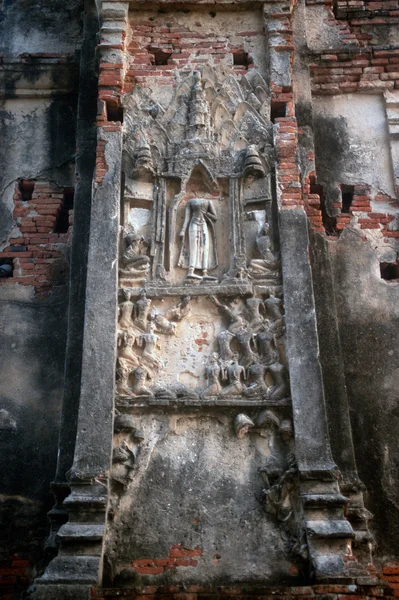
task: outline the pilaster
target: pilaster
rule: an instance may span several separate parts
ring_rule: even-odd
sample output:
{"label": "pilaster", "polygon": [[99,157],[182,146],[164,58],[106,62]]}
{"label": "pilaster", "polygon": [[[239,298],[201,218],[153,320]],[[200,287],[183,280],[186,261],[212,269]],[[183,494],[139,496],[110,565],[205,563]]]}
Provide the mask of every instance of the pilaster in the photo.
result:
{"label": "pilaster", "polygon": [[69,511],[69,520],[59,529],[60,550],[58,555],[49,565],[43,576],[36,583],[35,599],[54,598],[54,590],[57,590],[57,599],[76,598],[88,598],[90,586],[98,582],[101,574],[103,548],[102,543],[105,528],[108,494],[108,475],[111,462],[113,423],[113,404],[116,348],[117,266],[115,258],[118,254],[119,226],[119,208],[122,144],[121,126],[107,126],[99,129],[98,136],[104,150],[105,175],[96,178],[93,187],[84,327],[81,386],[74,459],[69,478],[71,493],[64,502]]}

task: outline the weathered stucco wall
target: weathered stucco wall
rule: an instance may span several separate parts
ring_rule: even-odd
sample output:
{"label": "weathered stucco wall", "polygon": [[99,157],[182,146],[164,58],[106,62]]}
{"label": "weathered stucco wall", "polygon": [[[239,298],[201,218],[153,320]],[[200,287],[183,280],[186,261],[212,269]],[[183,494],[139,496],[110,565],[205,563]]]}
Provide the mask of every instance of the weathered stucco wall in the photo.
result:
{"label": "weathered stucco wall", "polygon": [[[63,190],[73,188],[75,184],[75,167],[77,103],[76,76],[78,69],[75,53],[81,36],[80,1],[66,7],[61,3],[7,2],[2,5],[0,16],[0,37],[3,51],[1,81],[4,98],[0,111],[2,138],[0,157],[2,166],[0,178],[0,262],[14,265],[13,278],[0,279],[0,300],[1,308],[0,347],[1,408],[0,419],[0,470],[2,474],[0,489],[0,556],[4,567],[3,584],[12,583],[16,593],[26,587],[34,565],[39,569],[43,563],[44,542],[48,533],[48,519],[45,514],[53,504],[49,483],[54,479],[63,388],[68,305],[69,245],[66,233],[51,233],[55,227],[50,222],[54,206],[63,202]],[[19,184],[24,179],[38,184],[33,201],[23,200],[19,193]],[[50,187],[54,195],[58,191],[58,201],[51,198]]]}
{"label": "weathered stucco wall", "polygon": [[[0,265],[13,265],[13,277],[0,279],[0,381],[0,470],[4,475],[0,489],[0,584],[7,600],[19,597],[36,576],[34,600],[145,599],[185,600],[287,597],[360,600],[398,594],[399,558],[398,344],[399,296],[398,168],[399,100],[398,0],[300,0],[296,3],[249,0],[58,1],[7,0],[0,6],[1,84],[5,93],[0,115],[4,133],[0,150]],[[218,247],[219,261],[190,269],[184,261],[191,253],[183,223],[193,198],[213,204],[214,227],[205,223],[201,244]],[[52,513],[52,536],[45,550],[51,480],[57,506]],[[381,577],[387,578],[393,588],[384,589]]]}
{"label": "weathered stucco wall", "polygon": [[38,3],[34,0],[7,0],[0,6],[0,29],[1,49],[8,56],[16,56],[23,53],[28,54],[44,53],[44,55],[74,53],[81,38],[81,20],[82,4],[81,0],[73,0],[66,4],[61,2],[49,0]]}

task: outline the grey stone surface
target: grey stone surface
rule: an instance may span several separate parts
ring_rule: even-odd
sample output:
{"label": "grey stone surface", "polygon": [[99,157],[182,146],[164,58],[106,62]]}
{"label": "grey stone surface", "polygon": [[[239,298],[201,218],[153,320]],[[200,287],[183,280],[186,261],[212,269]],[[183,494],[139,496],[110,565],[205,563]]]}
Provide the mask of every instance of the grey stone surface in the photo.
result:
{"label": "grey stone surface", "polygon": [[396,438],[397,418],[397,377],[399,367],[397,349],[399,287],[397,283],[390,283],[380,279],[379,262],[370,244],[363,242],[358,232],[347,229],[331,253],[332,258],[339,327],[355,452],[360,477],[367,488],[367,506],[375,516],[370,525],[379,545],[387,554],[393,553],[399,538],[397,496],[399,491],[396,465],[398,460]]}
{"label": "grey stone surface", "polygon": [[334,468],[330,450],[327,426],[324,394],[319,356],[316,317],[314,304],[312,275],[308,259],[308,248],[309,244],[307,220],[303,209],[280,211],[280,233],[285,302],[287,337],[287,352],[289,365],[295,429],[296,455],[300,471],[329,471]]}
{"label": "grey stone surface", "polygon": [[[263,483],[258,471],[273,457],[284,464],[282,443],[275,429],[265,429],[238,439],[232,427],[232,418],[238,411],[232,412],[230,417],[220,410],[210,413],[202,409],[198,414],[180,413],[167,417],[161,414],[144,416],[136,415],[137,427],[144,433],[127,495],[116,487],[113,492],[112,517],[107,536],[106,551],[106,562],[113,570],[106,576],[115,579],[115,585],[123,584],[131,587],[139,583],[150,583],[154,577],[141,575],[133,570],[129,572],[123,567],[138,559],[167,559],[174,546],[179,545],[195,552],[189,565],[177,567],[157,576],[157,584],[184,583],[220,584],[225,581],[274,582],[293,579],[289,572],[291,564],[276,520],[265,513],[260,500]],[[147,502],[151,496],[156,502]]]}

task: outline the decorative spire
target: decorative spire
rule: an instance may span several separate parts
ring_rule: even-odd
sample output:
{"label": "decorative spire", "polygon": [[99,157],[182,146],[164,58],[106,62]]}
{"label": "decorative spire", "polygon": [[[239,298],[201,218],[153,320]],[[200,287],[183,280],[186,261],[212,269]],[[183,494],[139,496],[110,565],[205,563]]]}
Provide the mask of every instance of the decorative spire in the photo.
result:
{"label": "decorative spire", "polygon": [[201,73],[198,71],[194,71],[194,84],[192,89],[189,116],[189,138],[208,138],[210,130],[210,119],[208,106],[204,90],[203,91]]}

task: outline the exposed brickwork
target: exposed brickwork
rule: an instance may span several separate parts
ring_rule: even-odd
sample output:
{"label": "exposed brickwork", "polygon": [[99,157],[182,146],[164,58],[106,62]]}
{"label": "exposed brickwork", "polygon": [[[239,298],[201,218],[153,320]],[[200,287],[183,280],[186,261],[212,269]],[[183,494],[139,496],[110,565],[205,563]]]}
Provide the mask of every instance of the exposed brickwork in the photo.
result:
{"label": "exposed brickwork", "polygon": [[96,162],[95,177],[95,181],[96,185],[101,185],[103,181],[105,175],[107,171],[107,167],[105,159],[105,151],[106,141],[98,139],[97,143],[96,154]]}
{"label": "exposed brickwork", "polygon": [[388,584],[393,592],[393,593],[396,598],[399,597],[399,562],[395,561],[387,564],[383,567],[382,572],[382,577]]}
{"label": "exposed brickwork", "polygon": [[399,48],[392,45],[388,31],[396,31],[399,25],[399,0],[338,0],[335,4],[330,0],[307,0],[307,5],[323,4],[327,12],[326,23],[331,27],[336,27],[344,47],[314,56],[311,66],[312,84],[313,91],[320,94],[335,94],[358,91],[363,92],[391,90],[399,88]]}
{"label": "exposed brickwork", "polygon": [[100,591],[93,588],[92,593],[92,600],[116,600],[116,598],[123,598],[127,600],[204,600],[208,598],[214,600],[226,600],[230,599],[241,600],[251,599],[264,600],[288,600],[293,599],[310,600],[320,598],[320,600],[370,600],[380,598],[392,598],[394,594],[394,589],[377,585],[372,586],[358,585],[322,585],[279,588],[267,587],[252,588],[246,585],[222,586],[215,588],[196,585],[188,585],[183,588],[175,586],[147,586],[133,590],[112,589]]}
{"label": "exposed brickwork", "polygon": [[118,43],[110,43],[104,34],[99,45],[99,52],[110,49],[126,51],[127,63],[100,61],[99,100],[104,102],[109,106],[119,106],[121,94],[129,92],[137,85],[148,87],[155,85],[177,85],[176,72],[183,70],[201,68],[208,64],[218,65],[222,64],[234,69],[236,75],[243,74],[256,65],[252,51],[255,43],[265,34],[261,28],[255,31],[225,32],[221,35],[202,32],[200,27],[190,27],[180,24],[177,17],[172,13],[155,15],[150,19],[133,11],[130,18],[128,36],[122,31]]}
{"label": "exposed brickwork", "polygon": [[16,283],[23,285],[34,285],[36,293],[47,294],[50,290],[52,285],[65,283],[67,279],[68,265],[60,246],[69,242],[73,221],[72,209],[68,215],[68,227],[66,233],[59,233],[55,231],[63,210],[66,189],[55,186],[48,182],[38,181],[31,181],[21,185],[31,185],[33,189],[30,199],[24,201],[20,183],[16,184],[14,194],[14,209],[13,214],[19,235],[9,239],[7,244],[0,253],[0,259],[1,263],[8,262],[13,265],[13,276],[5,279],[0,279],[2,285]]}
{"label": "exposed brickwork", "polygon": [[318,5],[323,5],[328,13],[326,17],[326,22],[330,25],[337,27],[339,31],[340,37],[343,42],[354,47],[363,47],[380,45],[385,34],[379,28],[396,28],[399,23],[399,0],[306,0],[306,6]]}
{"label": "exposed brickwork", "polygon": [[32,566],[29,560],[21,556],[14,554],[7,560],[0,561],[0,598],[3,600],[12,600],[15,598],[20,597],[20,594],[25,590],[32,580]]}
{"label": "exposed brickwork", "polygon": [[[202,33],[198,27],[193,30],[186,26],[179,24],[176,16],[167,14],[155,17],[150,22],[135,15],[131,21],[131,40],[127,47],[130,58],[124,86],[124,92],[130,91],[136,83],[145,86],[151,86],[156,78],[157,85],[168,84],[175,85],[175,71],[190,67],[191,69],[200,68],[209,63],[216,65],[223,64],[234,68],[237,74],[244,73],[254,66],[251,48],[255,38],[263,35],[263,31],[252,31],[237,33],[232,31],[219,36],[208,33]],[[239,44],[233,42],[231,38],[241,37],[243,41]],[[234,64],[234,56],[240,61],[248,64]]]}
{"label": "exposed brickwork", "polygon": [[171,547],[167,558],[156,558],[138,559],[121,569],[130,568],[142,575],[159,575],[166,571],[174,570],[178,567],[196,567],[198,563],[198,557],[202,556],[203,552],[202,548],[198,547],[191,549],[187,549],[180,544],[176,544]]}
{"label": "exposed brickwork", "polygon": [[297,163],[298,141],[298,131],[297,122],[294,117],[285,117],[276,119],[275,134],[276,160],[276,178],[279,202],[282,208],[288,208],[302,205],[303,203],[299,169]]}
{"label": "exposed brickwork", "polygon": [[281,85],[281,81],[275,81],[275,75],[272,74],[270,82],[271,102],[275,104],[285,104],[285,116],[290,117],[295,116],[291,74],[294,57],[295,47],[293,38],[292,19],[291,20],[292,11],[296,3],[294,0],[289,3],[290,10],[288,13],[285,6],[274,3],[269,3],[265,5],[265,24],[268,34],[268,43],[270,56],[275,56],[277,61],[284,60],[285,54],[288,58],[289,72],[285,74],[289,77],[285,85]]}
{"label": "exposed brickwork", "polygon": [[339,94],[351,92],[375,92],[387,90],[399,89],[399,50],[380,50],[368,48],[356,53],[340,52],[332,54],[323,54],[313,58],[310,68],[312,79],[312,91],[319,94]]}
{"label": "exposed brickwork", "polygon": [[[370,195],[370,186],[363,184],[357,184],[353,186],[353,199],[347,213],[342,211],[342,202],[337,202],[333,203],[335,224],[335,235],[339,236],[339,233],[349,225],[357,224],[361,229],[378,230],[382,232],[385,242],[390,243],[393,237],[399,239],[398,220],[393,212],[399,208],[398,201],[382,193],[377,195],[372,198]],[[309,194],[305,196],[305,209],[310,221],[312,228],[317,231],[325,232],[322,217],[319,194]],[[378,204],[392,206],[392,212],[385,212],[378,208]]]}

